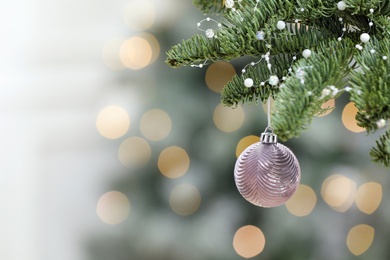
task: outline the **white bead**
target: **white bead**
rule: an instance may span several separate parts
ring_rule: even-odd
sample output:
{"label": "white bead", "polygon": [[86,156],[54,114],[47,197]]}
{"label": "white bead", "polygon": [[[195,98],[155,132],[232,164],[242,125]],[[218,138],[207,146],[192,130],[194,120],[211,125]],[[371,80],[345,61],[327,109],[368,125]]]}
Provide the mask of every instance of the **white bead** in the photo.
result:
{"label": "white bead", "polygon": [[286,79],[285,75],[283,78],[282,76],[282,80],[285,81]]}
{"label": "white bead", "polygon": [[311,55],[311,50],[307,49],[305,49],[302,53],[303,57],[305,58],[309,58]]}
{"label": "white bead", "polygon": [[295,56],[293,56],[293,60],[296,60],[298,58]]}
{"label": "white bead", "polygon": [[258,31],[256,34],[256,38],[259,40],[264,40],[265,37],[265,33],[262,31]]}
{"label": "white bead", "polygon": [[345,91],[348,92],[352,90],[352,88],[347,86],[346,88],[345,86]]}
{"label": "white bead", "polygon": [[322,90],[322,97],[328,96],[331,92],[332,91],[328,88],[326,88]]}
{"label": "white bead", "polygon": [[346,9],[346,3],[344,1],[340,1],[339,3],[338,1],[337,8],[342,11]]}
{"label": "white bead", "polygon": [[200,27],[201,25],[201,23],[197,23],[197,27]]}
{"label": "white bead", "polygon": [[286,23],[283,21],[278,21],[276,27],[280,30],[281,30],[285,29]]}
{"label": "white bead", "polygon": [[218,23],[218,27],[221,28],[222,26],[222,24],[220,23]]}
{"label": "white bead", "polygon": [[373,26],[373,22],[369,22],[369,25],[370,27]]}
{"label": "white bead", "polygon": [[309,90],[307,93],[308,96],[311,96],[312,94],[311,90],[310,92]]}
{"label": "white bead", "polygon": [[375,10],[371,8],[369,11],[371,12],[369,13],[373,13],[374,11]]}
{"label": "white bead", "polygon": [[295,19],[295,23],[298,23],[300,21],[297,19]]}
{"label": "white bead", "polygon": [[362,33],[360,36],[360,40],[365,43],[369,41],[370,39],[370,35],[367,33]]}
{"label": "white bead", "polygon": [[279,78],[275,75],[274,75],[270,77],[269,80],[269,84],[274,86],[278,84],[279,82]]}
{"label": "white bead", "polygon": [[251,66],[254,66],[256,64],[253,62],[251,62]]}
{"label": "white bead", "polygon": [[387,56],[383,56],[382,58],[383,60],[387,60]]}
{"label": "white bead", "polygon": [[378,128],[380,129],[385,127],[386,125],[386,120],[382,119],[378,120],[376,123]]}
{"label": "white bead", "polygon": [[340,17],[339,20],[341,23],[343,20],[343,18]]}
{"label": "white bead", "polygon": [[225,3],[226,8],[233,8],[234,4],[234,1],[232,0],[226,0]]}
{"label": "white bead", "polygon": [[374,54],[376,52],[374,51],[376,50],[372,49],[371,48],[370,53]]}
{"label": "white bead", "polygon": [[305,12],[303,11],[306,9],[302,8],[300,10],[301,12]]}
{"label": "white bead", "polygon": [[261,82],[260,85],[263,86],[265,85],[265,82]]}
{"label": "white bead", "polygon": [[199,68],[202,68],[203,66],[203,64],[198,65]]}
{"label": "white bead", "polygon": [[247,71],[244,69],[242,69],[242,73],[245,73]]}
{"label": "white bead", "polygon": [[212,19],[208,17],[207,16],[206,20],[209,21]]}
{"label": "white bead", "polygon": [[343,39],[340,37],[339,36],[337,40],[340,41]]}
{"label": "white bead", "polygon": [[206,37],[209,38],[213,38],[215,34],[213,29],[207,29],[205,32]]}
{"label": "white bead", "polygon": [[254,83],[253,79],[249,78],[248,78],[244,80],[244,83],[245,87],[249,88],[253,86],[254,84]]}
{"label": "white bead", "polygon": [[342,31],[345,32],[348,30],[345,28],[343,28]]}

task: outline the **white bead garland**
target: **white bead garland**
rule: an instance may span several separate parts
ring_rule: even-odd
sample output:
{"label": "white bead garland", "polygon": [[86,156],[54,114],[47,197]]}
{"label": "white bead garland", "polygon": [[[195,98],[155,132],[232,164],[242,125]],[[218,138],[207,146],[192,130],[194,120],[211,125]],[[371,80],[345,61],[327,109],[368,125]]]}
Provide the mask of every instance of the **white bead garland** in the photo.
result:
{"label": "white bead garland", "polygon": [[249,88],[253,86],[254,84],[254,83],[253,79],[249,78],[248,78],[244,80],[244,83],[245,87]]}
{"label": "white bead garland", "polygon": [[277,29],[281,30],[285,29],[286,25],[287,24],[283,21],[278,21],[276,26],[277,28]]}
{"label": "white bead garland", "polygon": [[271,75],[273,76],[270,76],[269,80],[269,84],[274,86],[278,84],[279,82],[279,78],[275,75]]}
{"label": "white bead garland", "polygon": [[305,58],[309,58],[311,55],[311,50],[307,49],[306,49],[302,52],[302,56]]}
{"label": "white bead garland", "polygon": [[364,43],[368,42],[370,39],[370,35],[367,33],[362,33],[360,36],[360,40]]}
{"label": "white bead garland", "polygon": [[234,4],[234,0],[226,0],[225,3],[226,8],[230,9],[233,8]]}
{"label": "white bead garland", "polygon": [[346,3],[343,1],[341,1],[337,3],[337,8],[341,11],[345,10],[346,8]]}
{"label": "white bead garland", "polygon": [[376,124],[379,129],[384,128],[386,125],[386,120],[385,119],[381,119],[377,121]]}

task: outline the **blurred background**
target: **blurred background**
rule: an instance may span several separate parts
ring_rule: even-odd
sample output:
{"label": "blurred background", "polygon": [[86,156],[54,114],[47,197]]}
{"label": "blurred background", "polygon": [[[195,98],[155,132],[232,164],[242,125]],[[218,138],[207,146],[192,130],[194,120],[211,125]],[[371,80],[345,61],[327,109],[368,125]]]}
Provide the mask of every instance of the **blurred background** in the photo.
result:
{"label": "blurred background", "polygon": [[389,259],[390,215],[388,169],[370,162],[369,151],[378,135],[368,135],[356,125],[354,118],[356,111],[347,94],[328,106],[335,106],[330,114],[315,119],[310,129],[298,138],[285,143],[295,153],[301,164],[302,180],[297,192],[287,204],[276,208],[266,209],[253,206],[241,197],[234,184],[233,169],[237,156],[249,145],[257,141],[266,124],[266,115],[261,104],[230,109],[220,105],[219,92],[224,84],[251,60],[243,59],[230,63],[220,62],[201,68],[172,69],[164,64],[165,52],[173,45],[199,32],[195,25],[206,17],[196,9],[189,0],[159,0],[78,1],[21,0],[4,2],[0,10],[1,47],[0,52],[0,152],[0,260],[74,260],[231,259]]}

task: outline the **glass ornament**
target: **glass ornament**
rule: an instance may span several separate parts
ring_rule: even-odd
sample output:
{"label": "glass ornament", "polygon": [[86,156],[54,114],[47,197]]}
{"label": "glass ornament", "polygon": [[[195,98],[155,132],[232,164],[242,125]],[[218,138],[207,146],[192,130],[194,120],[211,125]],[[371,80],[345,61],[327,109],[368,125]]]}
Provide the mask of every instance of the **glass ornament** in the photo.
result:
{"label": "glass ornament", "polygon": [[262,135],[259,142],[253,144],[243,151],[237,160],[235,165],[234,174],[235,183],[240,193],[246,200],[255,205],[266,208],[280,206],[290,199],[296,190],[300,182],[301,176],[299,163],[297,159],[290,149],[283,145],[277,142],[277,136],[272,132],[272,128],[268,127]]}

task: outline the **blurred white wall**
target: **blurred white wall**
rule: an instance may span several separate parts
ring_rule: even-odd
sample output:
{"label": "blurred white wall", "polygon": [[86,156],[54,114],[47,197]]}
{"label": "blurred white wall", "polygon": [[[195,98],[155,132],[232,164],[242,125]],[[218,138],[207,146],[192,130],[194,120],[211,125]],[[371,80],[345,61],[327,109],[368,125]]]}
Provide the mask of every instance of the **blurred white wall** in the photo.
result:
{"label": "blurred white wall", "polygon": [[[110,149],[109,142],[99,135],[95,126],[95,121],[98,111],[113,101],[112,96],[120,96],[119,86],[111,85],[111,71],[103,62],[101,53],[105,42],[114,37],[126,37],[132,33],[122,20],[125,7],[132,1],[121,0],[117,1],[67,0],[52,1],[46,0],[22,0],[18,1],[3,1],[0,10],[0,163],[0,260],[77,260],[86,259],[80,242],[87,231],[101,224],[96,214],[96,205],[99,194],[108,180],[116,176],[115,168],[119,167],[114,149]],[[174,9],[164,6],[158,10],[164,10],[174,13]],[[167,12],[161,12],[159,19],[165,19]],[[169,6],[176,1],[163,1]],[[163,5],[157,0],[155,4]]]}

